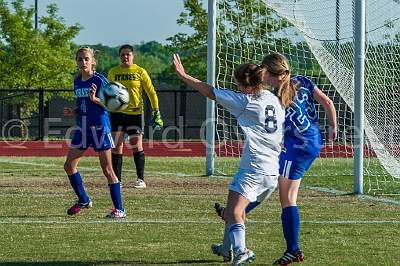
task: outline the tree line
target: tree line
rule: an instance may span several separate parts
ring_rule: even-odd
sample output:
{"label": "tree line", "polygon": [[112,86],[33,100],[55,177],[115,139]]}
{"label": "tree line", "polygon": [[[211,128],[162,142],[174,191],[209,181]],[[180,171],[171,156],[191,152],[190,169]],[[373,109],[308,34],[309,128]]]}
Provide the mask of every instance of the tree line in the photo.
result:
{"label": "tree line", "polygon": [[[38,30],[34,26],[34,9],[24,7],[24,0],[0,0],[0,98],[6,94],[1,89],[30,89],[35,90],[41,88],[51,89],[72,88],[72,75],[76,73],[75,52],[79,46],[85,45],[72,42],[83,27],[77,23],[70,26],[65,25],[63,18],[58,15],[58,9],[55,3],[48,5],[46,14],[40,18]],[[187,72],[192,74],[202,80],[206,80],[207,66],[207,12],[204,7],[203,0],[184,0],[184,10],[177,19],[177,24],[188,26],[193,29],[193,34],[177,33],[167,39],[167,44],[161,44],[156,41],[138,44],[132,44],[136,50],[135,63],[143,67],[152,75],[161,75],[167,78],[175,77],[171,62],[171,55],[176,52],[180,53]],[[260,60],[254,55],[240,49],[239,45],[258,46],[266,46],[266,40],[262,36],[275,36],[274,45],[278,51],[299,51],[303,53],[311,54],[306,45],[296,42],[281,34],[276,34],[287,28],[293,27],[288,22],[279,17],[260,0],[219,0],[220,10],[224,10],[224,23],[218,23],[218,30],[219,36],[237,36],[237,30],[235,25],[239,24],[242,30],[239,41],[233,38],[228,39],[226,47],[220,48],[220,53],[227,56],[235,65],[241,62],[237,60],[244,55],[249,61]],[[101,44],[89,45],[97,51],[98,66],[97,71],[106,74],[111,67],[119,64],[118,47],[109,47]],[[319,73],[319,66],[311,63],[305,56],[301,62],[290,61],[295,73],[299,68],[304,73]],[[37,100],[28,96],[24,104],[26,110],[34,110],[37,106]],[[389,45],[391,50],[399,50],[400,33],[397,33],[395,45]],[[239,54],[235,54],[223,50],[235,47]],[[297,48],[301,46],[303,50]]]}
{"label": "tree line", "polygon": [[[76,73],[75,52],[78,47],[86,45],[74,43],[73,39],[82,31],[82,26],[77,23],[69,26],[64,23],[64,19],[58,15],[58,6],[54,3],[47,6],[46,14],[40,17],[38,29],[34,25],[34,7],[24,7],[24,0],[16,0],[10,1],[0,0],[0,98],[11,94],[2,90],[12,90],[16,92],[20,90],[35,90],[43,88],[50,90],[73,88],[72,76]],[[174,74],[171,63],[172,51],[182,50],[182,43],[187,38],[185,34],[179,33],[175,36],[171,37],[168,44],[164,45],[154,41],[140,44],[132,44],[136,50],[135,63],[143,67],[151,74],[162,75],[168,77]],[[95,50],[98,63],[97,71],[106,74],[111,67],[119,64],[118,47],[111,47],[101,44],[89,45]],[[18,99],[22,113],[29,115],[37,109],[39,103],[37,97],[28,96]],[[45,100],[49,100],[52,96],[48,93]],[[202,60],[205,61],[206,57],[204,53]],[[66,95],[66,97],[72,97],[71,93]],[[178,21],[181,25],[186,22]]]}

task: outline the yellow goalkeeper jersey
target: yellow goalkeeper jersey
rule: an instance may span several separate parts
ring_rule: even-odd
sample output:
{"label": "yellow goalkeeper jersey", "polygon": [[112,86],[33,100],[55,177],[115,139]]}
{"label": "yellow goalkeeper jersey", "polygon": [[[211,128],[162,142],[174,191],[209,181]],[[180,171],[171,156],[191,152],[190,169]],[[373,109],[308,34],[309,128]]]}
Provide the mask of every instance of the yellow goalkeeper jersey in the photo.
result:
{"label": "yellow goalkeeper jersey", "polygon": [[153,110],[159,109],[158,102],[158,98],[155,89],[149,76],[146,70],[135,64],[134,64],[128,68],[124,68],[120,66],[118,66],[111,68],[108,74],[108,79],[111,81],[115,81],[120,83],[127,87],[129,92],[130,97],[130,101],[128,107],[121,113],[132,114],[143,114],[143,91],[146,93],[150,101]]}

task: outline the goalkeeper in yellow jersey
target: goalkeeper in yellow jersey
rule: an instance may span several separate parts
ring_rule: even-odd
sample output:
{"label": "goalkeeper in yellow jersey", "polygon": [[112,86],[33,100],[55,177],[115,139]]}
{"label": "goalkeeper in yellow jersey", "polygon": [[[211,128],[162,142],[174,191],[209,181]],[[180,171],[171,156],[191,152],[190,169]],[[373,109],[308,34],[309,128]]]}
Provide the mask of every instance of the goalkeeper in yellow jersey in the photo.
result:
{"label": "goalkeeper in yellow jersey", "polygon": [[138,178],[134,184],[134,188],[145,188],[146,184],[144,178],[145,156],[142,143],[143,137],[143,91],[147,94],[153,111],[152,114],[151,124],[154,129],[160,129],[164,126],[159,109],[157,95],[150,78],[146,70],[133,63],[134,57],[134,48],[130,45],[126,44],[119,47],[120,65],[111,68],[108,74],[108,79],[122,84],[128,88],[130,96],[130,102],[127,108],[120,112],[115,112],[110,114],[111,126],[115,141],[115,147],[112,151],[112,162],[114,171],[121,183],[124,136],[125,132],[129,137],[129,142],[132,148],[133,156]]}

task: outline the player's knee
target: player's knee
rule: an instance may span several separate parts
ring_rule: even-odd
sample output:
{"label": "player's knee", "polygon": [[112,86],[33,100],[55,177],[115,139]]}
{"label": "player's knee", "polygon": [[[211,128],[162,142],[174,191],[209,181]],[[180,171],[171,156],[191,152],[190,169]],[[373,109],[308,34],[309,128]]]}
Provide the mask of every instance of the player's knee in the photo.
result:
{"label": "player's knee", "polygon": [[71,163],[69,162],[65,162],[64,165],[64,171],[68,174],[72,173],[73,172],[73,168]]}
{"label": "player's knee", "polygon": [[113,175],[115,175],[112,168],[113,167],[107,166],[106,167],[102,167],[103,174],[109,179],[112,179]]}
{"label": "player's knee", "polygon": [[140,146],[141,147],[137,146],[132,146],[132,153],[135,154],[143,151],[143,148]]}
{"label": "player's knee", "polygon": [[224,214],[224,220],[228,222],[229,223],[235,223],[242,222],[243,220],[244,215],[244,211],[236,208],[231,211],[225,211]]}
{"label": "player's knee", "polygon": [[297,193],[296,195],[289,193],[283,197],[281,197],[281,204],[283,208],[288,206],[292,206],[296,205],[297,199]]}
{"label": "player's knee", "polygon": [[112,150],[112,152],[118,154],[122,154],[123,152],[123,144],[121,143],[119,144],[115,144],[115,146]]}
{"label": "player's knee", "polygon": [[286,204],[288,206],[292,206],[296,205],[296,198],[288,198]]}

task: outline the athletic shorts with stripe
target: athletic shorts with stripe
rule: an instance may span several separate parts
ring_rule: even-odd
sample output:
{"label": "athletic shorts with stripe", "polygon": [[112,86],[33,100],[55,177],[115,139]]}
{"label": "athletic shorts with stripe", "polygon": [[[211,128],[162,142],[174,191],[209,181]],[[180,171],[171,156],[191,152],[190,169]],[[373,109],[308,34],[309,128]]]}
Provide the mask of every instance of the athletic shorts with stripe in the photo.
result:
{"label": "athletic shorts with stripe", "polygon": [[92,126],[84,130],[80,128],[76,128],[73,132],[73,136],[71,142],[70,147],[78,149],[85,150],[91,147],[97,152],[108,150],[115,147],[110,128],[102,126]]}
{"label": "athletic shorts with stripe", "polygon": [[320,149],[316,150],[312,150],[306,151],[299,149],[293,149],[289,150],[287,149],[283,149],[280,155],[279,160],[279,172],[280,176],[286,177],[288,179],[293,180],[297,180],[302,178],[304,174],[310,167],[314,161],[319,155]]}

